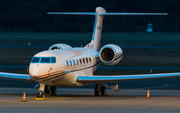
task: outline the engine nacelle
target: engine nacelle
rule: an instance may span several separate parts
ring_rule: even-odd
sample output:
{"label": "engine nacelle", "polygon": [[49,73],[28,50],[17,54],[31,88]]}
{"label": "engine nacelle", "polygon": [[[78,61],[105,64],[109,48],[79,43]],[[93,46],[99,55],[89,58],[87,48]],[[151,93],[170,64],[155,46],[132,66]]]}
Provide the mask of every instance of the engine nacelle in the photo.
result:
{"label": "engine nacelle", "polygon": [[99,56],[102,62],[107,65],[114,65],[118,63],[122,58],[123,57],[123,53],[122,49],[118,46],[114,44],[109,44],[104,46],[103,46],[100,51],[99,54]]}
{"label": "engine nacelle", "polygon": [[48,50],[54,50],[63,49],[72,48],[72,47],[66,44],[58,43],[60,44],[55,44],[51,46]]}

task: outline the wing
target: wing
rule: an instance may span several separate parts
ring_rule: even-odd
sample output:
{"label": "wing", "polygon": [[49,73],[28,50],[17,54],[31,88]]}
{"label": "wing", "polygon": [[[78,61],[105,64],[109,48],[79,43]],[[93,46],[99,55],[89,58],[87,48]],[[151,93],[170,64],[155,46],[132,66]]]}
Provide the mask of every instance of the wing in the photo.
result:
{"label": "wing", "polygon": [[11,79],[24,80],[32,80],[32,79],[29,74],[20,74],[12,73],[0,72],[0,78],[6,78]]}
{"label": "wing", "polygon": [[106,75],[102,76],[104,75],[98,76],[100,75],[96,76],[78,76],[77,78],[77,82],[86,83],[102,83],[113,82],[122,81],[133,80],[146,79],[157,78],[172,77],[180,77],[180,73],[164,73],[160,74],[148,74],[132,75],[126,75],[108,76]]}

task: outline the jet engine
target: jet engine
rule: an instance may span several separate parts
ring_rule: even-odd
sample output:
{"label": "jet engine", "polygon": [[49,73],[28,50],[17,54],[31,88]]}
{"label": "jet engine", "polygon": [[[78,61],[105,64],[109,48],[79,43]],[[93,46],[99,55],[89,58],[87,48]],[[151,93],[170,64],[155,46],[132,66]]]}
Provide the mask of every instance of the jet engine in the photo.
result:
{"label": "jet engine", "polygon": [[60,44],[55,44],[51,46],[48,50],[56,50],[63,49],[72,48],[72,47],[66,44],[58,43]]}
{"label": "jet engine", "polygon": [[122,49],[118,46],[114,44],[110,44],[103,46],[100,51],[99,54],[99,56],[102,62],[106,65],[115,65],[116,64],[122,59],[123,53]]}

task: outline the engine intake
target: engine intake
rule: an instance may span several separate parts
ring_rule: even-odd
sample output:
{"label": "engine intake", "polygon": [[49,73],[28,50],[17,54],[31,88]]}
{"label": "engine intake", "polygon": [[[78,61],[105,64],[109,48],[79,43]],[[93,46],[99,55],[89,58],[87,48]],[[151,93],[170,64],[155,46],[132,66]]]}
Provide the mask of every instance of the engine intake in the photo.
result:
{"label": "engine intake", "polygon": [[116,64],[122,59],[123,53],[122,49],[118,46],[114,44],[110,44],[103,46],[100,51],[99,54],[101,60],[104,64],[109,65],[115,65]]}
{"label": "engine intake", "polygon": [[60,44],[55,44],[50,47],[49,50],[54,50],[63,49],[72,48],[72,47],[66,44],[58,43]]}

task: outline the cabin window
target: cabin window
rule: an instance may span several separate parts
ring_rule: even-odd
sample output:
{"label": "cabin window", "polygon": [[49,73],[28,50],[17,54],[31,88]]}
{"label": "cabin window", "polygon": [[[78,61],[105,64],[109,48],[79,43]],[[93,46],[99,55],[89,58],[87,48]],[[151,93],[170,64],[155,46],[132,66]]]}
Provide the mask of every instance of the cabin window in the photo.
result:
{"label": "cabin window", "polygon": [[79,65],[78,59],[76,59],[77,65]]}
{"label": "cabin window", "polygon": [[67,66],[69,66],[69,64],[67,60],[66,61]]}
{"label": "cabin window", "polygon": [[80,64],[82,64],[82,60],[80,58],[79,62],[80,60]]}
{"label": "cabin window", "polygon": [[89,58],[90,64],[91,62],[91,58]]}
{"label": "cabin window", "polygon": [[87,64],[88,62],[88,58],[86,58]]}
{"label": "cabin window", "polygon": [[72,67],[72,61],[70,59],[70,64]]}
{"label": "cabin window", "polygon": [[75,66],[75,60],[73,58],[73,62]]}
{"label": "cabin window", "polygon": [[83,62],[85,65],[85,59],[83,57]]}

